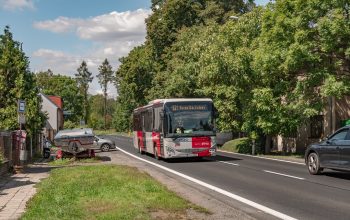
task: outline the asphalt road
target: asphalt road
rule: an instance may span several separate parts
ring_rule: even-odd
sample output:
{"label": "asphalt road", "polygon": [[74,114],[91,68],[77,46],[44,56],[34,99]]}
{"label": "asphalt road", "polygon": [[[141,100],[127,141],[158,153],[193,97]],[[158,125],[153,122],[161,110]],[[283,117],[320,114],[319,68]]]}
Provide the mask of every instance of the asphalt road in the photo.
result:
{"label": "asphalt road", "polygon": [[[140,155],[133,146],[131,138],[119,136],[108,136],[113,139],[118,147],[128,152],[147,160],[161,165],[199,180],[267,207],[297,219],[350,219],[350,173],[341,172],[326,170],[323,175],[313,176],[309,174],[305,165],[264,159],[235,154],[218,152],[216,157],[208,158],[202,160],[186,159],[176,159],[168,161],[158,161],[150,155]],[[225,197],[225,195],[218,194],[217,196]]]}

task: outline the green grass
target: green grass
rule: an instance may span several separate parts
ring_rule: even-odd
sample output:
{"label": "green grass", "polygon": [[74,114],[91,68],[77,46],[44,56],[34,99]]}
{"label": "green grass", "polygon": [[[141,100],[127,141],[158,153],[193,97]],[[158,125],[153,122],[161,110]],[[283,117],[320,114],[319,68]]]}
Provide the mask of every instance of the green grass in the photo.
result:
{"label": "green grass", "polygon": [[[220,149],[231,152],[240,153],[251,154],[251,148],[248,142],[248,138],[239,138],[226,142]],[[304,157],[304,155],[302,154],[287,153],[279,152],[272,152],[268,154],[258,154],[258,156],[262,156],[271,158],[289,160],[296,161],[300,162]]]}
{"label": "green grass", "polygon": [[92,158],[86,158],[78,159],[80,158],[75,159],[73,158],[69,158],[57,159],[49,162],[48,164],[52,166],[65,166],[80,163],[93,163],[100,162],[103,160],[98,156],[96,156]]}
{"label": "green grass", "polygon": [[93,130],[94,134],[97,135],[118,135],[125,136],[129,137],[133,135],[132,134],[130,131],[130,133],[126,132],[117,132],[113,129],[108,129],[110,130]]}
{"label": "green grass", "polygon": [[114,135],[118,133],[114,130],[116,129],[108,129],[106,130],[93,130],[94,134],[97,135]]}
{"label": "green grass", "polygon": [[240,138],[236,139],[226,142],[220,149],[231,152],[239,153],[243,153],[242,151],[243,147],[244,149],[245,147],[246,142],[247,144],[248,138]]}
{"label": "green grass", "polygon": [[286,153],[284,154],[281,152],[271,152],[270,154],[260,155],[261,156],[270,157],[268,158],[282,159],[286,160],[303,161],[304,159],[304,154],[288,153],[287,155]]}
{"label": "green grass", "polygon": [[165,219],[186,219],[186,210],[193,208],[199,212],[208,213],[205,209],[192,204],[176,195],[176,194],[154,180],[148,174],[139,172],[136,168],[125,166],[101,165],[95,166],[88,166],[66,167],[54,169],[49,177],[37,185],[37,193],[30,201],[27,205],[27,210],[21,219],[118,219],[157,219],[159,214]]}

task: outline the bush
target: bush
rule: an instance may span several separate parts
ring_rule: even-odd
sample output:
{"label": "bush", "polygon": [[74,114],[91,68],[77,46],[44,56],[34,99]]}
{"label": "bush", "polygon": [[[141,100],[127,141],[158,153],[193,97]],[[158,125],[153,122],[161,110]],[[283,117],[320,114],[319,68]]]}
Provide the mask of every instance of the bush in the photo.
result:
{"label": "bush", "polygon": [[[252,152],[252,140],[246,137],[242,138],[240,138],[229,141],[224,144],[221,149],[224,150],[237,153],[247,154],[251,154]],[[262,153],[261,141],[256,141],[255,149],[255,153],[258,154]]]}
{"label": "bush", "polygon": [[70,129],[77,128],[80,126],[78,124],[73,122],[69,120],[65,121],[64,122],[64,129]]}
{"label": "bush", "polygon": [[224,144],[221,149],[224,150],[232,152],[241,153],[251,153],[251,149],[250,142],[248,138],[244,137],[245,138],[240,138],[229,141]]}

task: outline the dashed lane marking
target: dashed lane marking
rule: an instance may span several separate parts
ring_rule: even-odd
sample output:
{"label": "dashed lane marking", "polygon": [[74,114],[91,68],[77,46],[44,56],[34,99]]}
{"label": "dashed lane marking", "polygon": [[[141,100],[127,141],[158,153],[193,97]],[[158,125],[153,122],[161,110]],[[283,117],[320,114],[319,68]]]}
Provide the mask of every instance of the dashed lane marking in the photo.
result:
{"label": "dashed lane marking", "polygon": [[263,170],[264,172],[278,175],[288,177],[297,179],[301,180],[305,180],[305,178],[298,177],[294,176],[281,173],[271,171],[267,170]]}
{"label": "dashed lane marking", "polygon": [[219,162],[231,165],[236,166],[241,166],[238,164],[224,161],[217,161]]}

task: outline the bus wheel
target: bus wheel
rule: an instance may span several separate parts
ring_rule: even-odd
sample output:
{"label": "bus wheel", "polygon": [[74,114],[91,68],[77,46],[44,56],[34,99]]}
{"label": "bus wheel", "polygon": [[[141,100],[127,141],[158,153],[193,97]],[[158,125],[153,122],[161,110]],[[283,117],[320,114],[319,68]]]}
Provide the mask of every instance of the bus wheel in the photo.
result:
{"label": "bus wheel", "polygon": [[154,146],[154,155],[155,159],[160,160],[160,158],[157,151],[156,146]]}
{"label": "bus wheel", "polygon": [[138,143],[138,149],[140,154],[144,154],[144,153],[140,145],[140,140]]}

